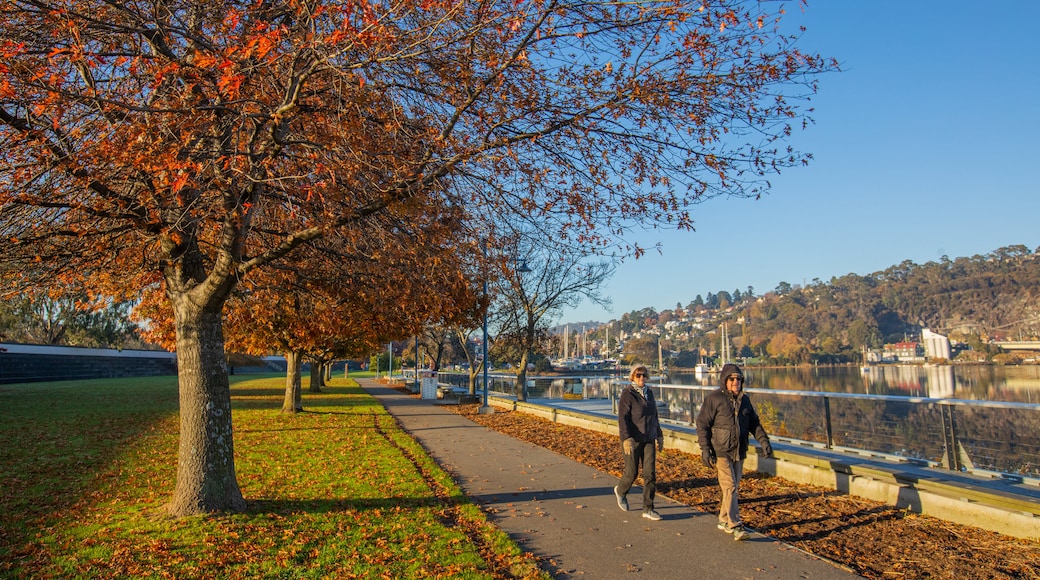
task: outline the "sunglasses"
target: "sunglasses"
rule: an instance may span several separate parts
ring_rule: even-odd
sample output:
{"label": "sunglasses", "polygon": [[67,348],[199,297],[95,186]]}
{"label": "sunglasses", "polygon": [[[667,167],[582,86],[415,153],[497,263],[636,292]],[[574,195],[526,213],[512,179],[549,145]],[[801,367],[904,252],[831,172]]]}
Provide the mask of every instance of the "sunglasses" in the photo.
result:
{"label": "sunglasses", "polygon": [[633,375],[633,376],[637,378],[647,378],[648,376],[648,374],[644,373],[637,373]]}

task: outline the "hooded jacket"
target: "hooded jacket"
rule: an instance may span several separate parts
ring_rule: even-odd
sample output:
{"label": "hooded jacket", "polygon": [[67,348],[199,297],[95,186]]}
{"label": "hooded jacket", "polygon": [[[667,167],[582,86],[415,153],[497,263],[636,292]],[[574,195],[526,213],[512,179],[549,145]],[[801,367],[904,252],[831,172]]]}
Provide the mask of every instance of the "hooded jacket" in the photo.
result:
{"label": "hooded jacket", "polygon": [[768,441],[768,437],[749,399],[742,388],[735,397],[726,390],[726,379],[732,375],[744,376],[738,366],[733,364],[725,364],[720,374],[720,389],[707,395],[696,418],[698,441],[701,449],[713,449],[717,457],[725,457],[732,461],[744,460],[747,455],[750,433],[754,432],[756,439],[760,444]]}

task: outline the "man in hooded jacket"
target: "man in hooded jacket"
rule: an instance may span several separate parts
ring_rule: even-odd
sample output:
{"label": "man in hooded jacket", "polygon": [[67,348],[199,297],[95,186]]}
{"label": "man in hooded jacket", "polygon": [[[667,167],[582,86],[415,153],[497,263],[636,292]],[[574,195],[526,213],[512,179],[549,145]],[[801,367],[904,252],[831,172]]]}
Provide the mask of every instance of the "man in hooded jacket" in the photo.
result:
{"label": "man in hooded jacket", "polygon": [[773,454],[768,437],[750,400],[743,391],[744,375],[736,364],[725,364],[720,372],[720,389],[707,395],[696,419],[697,435],[704,465],[716,468],[722,496],[720,506],[718,527],[724,531],[733,534],[736,540],[744,540],[749,536],[739,515],[738,489],[749,444],[749,435],[752,431],[766,458],[772,458]]}

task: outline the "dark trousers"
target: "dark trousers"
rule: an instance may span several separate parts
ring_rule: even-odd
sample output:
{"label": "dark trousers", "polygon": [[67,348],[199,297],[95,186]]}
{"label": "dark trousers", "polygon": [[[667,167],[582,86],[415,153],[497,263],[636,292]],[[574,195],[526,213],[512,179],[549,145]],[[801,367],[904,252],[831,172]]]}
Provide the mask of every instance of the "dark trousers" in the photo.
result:
{"label": "dark trousers", "polygon": [[654,509],[654,499],[656,491],[656,448],[654,442],[642,443],[629,440],[629,449],[625,449],[626,445],[622,443],[624,458],[624,473],[618,485],[618,492],[622,495],[627,494],[635,481],[640,462],[642,463],[643,495],[643,511]]}

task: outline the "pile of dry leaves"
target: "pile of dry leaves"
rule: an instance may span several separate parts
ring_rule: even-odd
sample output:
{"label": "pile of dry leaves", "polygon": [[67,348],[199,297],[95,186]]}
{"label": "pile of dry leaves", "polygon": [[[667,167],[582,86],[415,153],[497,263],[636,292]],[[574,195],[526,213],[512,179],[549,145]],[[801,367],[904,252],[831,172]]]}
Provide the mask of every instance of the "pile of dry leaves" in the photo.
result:
{"label": "pile of dry leaves", "polygon": [[[743,520],[755,530],[841,564],[868,578],[1017,578],[1040,579],[1040,544],[908,512],[880,503],[852,497],[834,491],[794,483],[759,473],[747,473],[740,487]],[[536,444],[601,470],[620,476],[619,448],[616,437],[559,424],[519,412],[499,411],[490,415],[477,415],[477,405],[445,406],[496,431]],[[702,511],[715,512],[719,496],[714,473],[702,465],[699,457],[667,449],[658,458],[658,491]]]}

